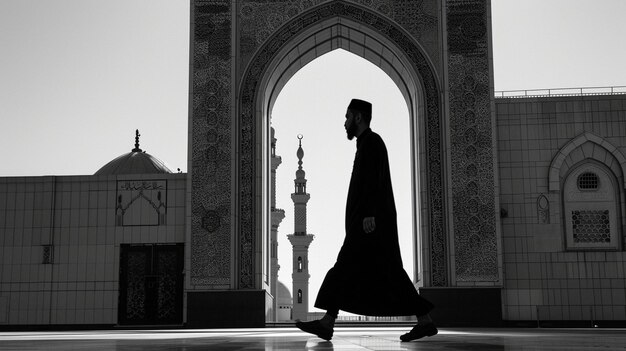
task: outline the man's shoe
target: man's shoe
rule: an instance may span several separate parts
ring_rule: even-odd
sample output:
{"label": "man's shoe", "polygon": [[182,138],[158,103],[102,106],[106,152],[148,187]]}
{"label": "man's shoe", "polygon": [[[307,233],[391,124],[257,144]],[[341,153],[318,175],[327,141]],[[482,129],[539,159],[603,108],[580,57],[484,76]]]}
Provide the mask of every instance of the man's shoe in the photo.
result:
{"label": "man's shoe", "polygon": [[438,332],[438,330],[433,323],[430,323],[425,325],[418,325],[414,326],[412,330],[404,335],[400,336],[401,341],[407,342],[419,339],[425,337],[435,336]]}
{"label": "man's shoe", "polygon": [[304,322],[300,321],[296,321],[296,327],[303,331],[308,333],[313,334],[324,340],[329,341],[332,339],[333,333],[333,329],[326,327],[321,324],[319,320],[313,320],[315,321]]}

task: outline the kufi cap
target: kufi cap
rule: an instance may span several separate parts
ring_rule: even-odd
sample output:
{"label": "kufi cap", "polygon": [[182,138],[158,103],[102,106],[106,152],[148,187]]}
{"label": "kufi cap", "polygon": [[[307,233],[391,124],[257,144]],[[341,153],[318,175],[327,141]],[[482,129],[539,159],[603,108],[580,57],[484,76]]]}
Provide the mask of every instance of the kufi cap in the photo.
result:
{"label": "kufi cap", "polygon": [[372,109],[372,104],[366,101],[358,99],[352,99],[347,109],[351,109],[356,110],[362,113],[367,115],[371,115]]}

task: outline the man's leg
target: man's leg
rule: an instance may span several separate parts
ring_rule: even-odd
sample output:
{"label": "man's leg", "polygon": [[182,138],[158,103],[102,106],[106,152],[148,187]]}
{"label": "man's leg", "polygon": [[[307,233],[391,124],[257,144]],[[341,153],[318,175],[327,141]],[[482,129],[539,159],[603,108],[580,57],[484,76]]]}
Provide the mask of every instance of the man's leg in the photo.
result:
{"label": "man's leg", "polygon": [[427,315],[419,316],[417,317],[418,321],[418,325],[423,325],[434,324],[432,319],[429,314],[425,314]]}
{"label": "man's leg", "polygon": [[411,331],[407,333],[400,336],[401,341],[406,342],[416,340],[425,337],[429,337],[437,334],[438,330],[429,314],[426,314],[421,316],[417,316],[418,322]]}
{"label": "man's leg", "polygon": [[338,315],[338,309],[332,309],[327,311],[326,313],[320,321],[321,324],[326,327],[332,329],[334,328],[335,321]]}
{"label": "man's leg", "polygon": [[310,333],[328,341],[332,338],[335,320],[338,316],[339,308],[336,308],[339,304],[337,300],[342,282],[341,276],[337,273],[337,269],[334,267],[328,271],[316,298],[315,307],[328,310],[322,319],[307,322],[297,321],[295,326],[308,333]]}
{"label": "man's leg", "polygon": [[334,324],[338,314],[338,309],[331,309],[319,320],[315,320],[307,322],[297,321],[295,326],[308,333],[313,334],[327,341],[331,340],[334,332]]}

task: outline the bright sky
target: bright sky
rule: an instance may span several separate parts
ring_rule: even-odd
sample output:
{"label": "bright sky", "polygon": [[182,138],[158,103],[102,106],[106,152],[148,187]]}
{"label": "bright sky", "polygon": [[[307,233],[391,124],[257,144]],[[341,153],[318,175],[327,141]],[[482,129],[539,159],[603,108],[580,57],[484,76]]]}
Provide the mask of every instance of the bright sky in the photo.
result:
{"label": "bright sky", "polygon": [[[92,174],[107,162],[133,148],[135,128],[141,131],[141,148],[163,160],[173,170],[187,171],[187,137],[189,58],[189,1],[164,0],[0,0],[0,162],[0,176]],[[383,136],[390,152],[405,267],[412,275],[410,197],[408,190],[408,122],[406,105],[392,81],[375,66],[343,51],[335,51],[316,60],[296,74],[282,92],[272,114],[278,139],[278,154],[284,158],[279,170],[278,206],[289,212],[280,228],[280,279],[291,289],[291,264],[290,245],[285,236],[293,231],[292,203],[290,198],[296,167],[297,134],[303,134],[304,162],[311,199],[309,203],[309,232],[317,236],[310,250],[311,274],[311,305],[325,273],[332,265],[342,241],[345,200],[355,144],[346,140],[343,128],[345,107],[351,97],[357,96],[374,101],[373,128]],[[626,85],[626,47],[623,43],[626,36],[626,0],[492,0],[495,90]]]}

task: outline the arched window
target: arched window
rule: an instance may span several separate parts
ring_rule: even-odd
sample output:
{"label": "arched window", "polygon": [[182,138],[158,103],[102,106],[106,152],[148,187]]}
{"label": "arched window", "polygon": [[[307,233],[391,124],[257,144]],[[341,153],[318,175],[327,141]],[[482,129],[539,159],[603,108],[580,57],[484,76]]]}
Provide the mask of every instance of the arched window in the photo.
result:
{"label": "arched window", "polygon": [[578,177],[577,181],[578,189],[585,191],[594,190],[598,190],[599,184],[599,179],[598,175],[592,172],[585,172],[581,174]]}
{"label": "arched window", "polygon": [[297,301],[298,303],[302,303],[303,298],[303,294],[301,289],[299,289],[297,295]]}
{"label": "arched window", "polygon": [[302,272],[303,270],[303,262],[302,257],[298,257],[297,262],[297,272]]}
{"label": "arched window", "polygon": [[595,162],[583,161],[566,176],[563,190],[563,217],[565,226],[566,242],[567,249],[574,250],[599,249],[619,249],[619,219],[620,215],[616,181],[614,174],[602,164]]}

